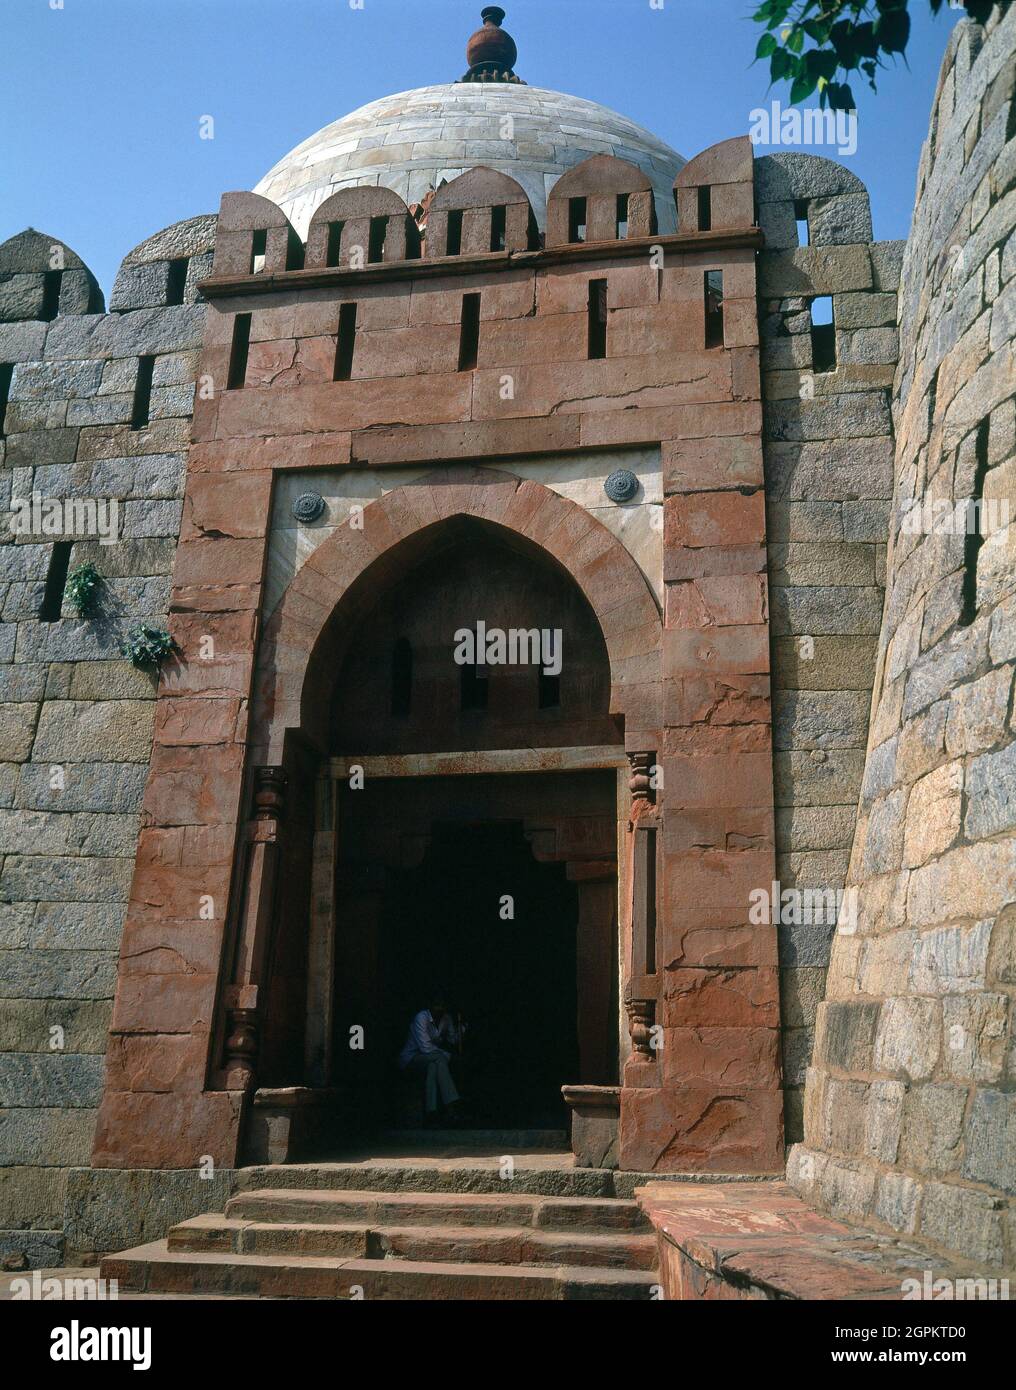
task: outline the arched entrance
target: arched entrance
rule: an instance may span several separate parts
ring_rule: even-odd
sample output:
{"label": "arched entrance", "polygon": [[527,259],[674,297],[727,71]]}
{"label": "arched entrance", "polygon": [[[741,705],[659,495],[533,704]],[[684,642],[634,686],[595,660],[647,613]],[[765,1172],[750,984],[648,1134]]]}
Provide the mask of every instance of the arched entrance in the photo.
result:
{"label": "arched entrance", "polygon": [[[625,766],[621,718],[610,713],[611,671],[604,637],[587,599],[566,571],[536,545],[478,518],[456,517],[438,526],[348,616],[341,601],[330,620],[333,660],[319,686],[314,713],[329,743],[317,775],[319,817],[313,831],[309,941],[301,940],[298,875],[285,875],[262,1056],[281,1082],[297,1063],[292,1013],[301,994],[306,999],[303,1061],[306,1081],[341,1092],[350,1121],[362,1127],[397,1124],[404,1111],[395,1061],[410,1018],[437,991],[470,1025],[461,1065],[472,1118],[481,1128],[562,1127],[565,1117],[560,1087],[580,1083],[617,1085],[620,1028],[617,863],[618,773]],[[464,653],[462,635],[480,630],[483,652]]]}

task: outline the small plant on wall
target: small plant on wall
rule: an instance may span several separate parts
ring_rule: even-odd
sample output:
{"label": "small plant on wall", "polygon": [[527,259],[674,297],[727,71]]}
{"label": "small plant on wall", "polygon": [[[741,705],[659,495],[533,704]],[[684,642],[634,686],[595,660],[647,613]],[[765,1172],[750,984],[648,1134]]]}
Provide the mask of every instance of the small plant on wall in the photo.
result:
{"label": "small plant on wall", "polygon": [[86,619],[95,615],[102,583],[102,577],[94,565],[86,562],[73,570],[68,578],[66,589],[67,595],[79,618]]}
{"label": "small plant on wall", "polygon": [[133,665],[140,668],[159,669],[164,661],[175,651],[176,645],[171,635],[168,631],[141,624],[130,629],[123,640],[121,648],[125,656],[129,657]]}

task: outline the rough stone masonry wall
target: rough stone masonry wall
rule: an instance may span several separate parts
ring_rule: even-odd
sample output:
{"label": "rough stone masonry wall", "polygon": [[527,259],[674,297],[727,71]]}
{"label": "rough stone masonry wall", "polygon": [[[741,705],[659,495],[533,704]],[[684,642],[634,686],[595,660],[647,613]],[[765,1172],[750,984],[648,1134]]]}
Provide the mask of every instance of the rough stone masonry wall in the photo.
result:
{"label": "rough stone masonry wall", "polygon": [[[759,257],[761,363],[766,404],[764,442],[772,645],[777,874],[782,889],[842,890],[845,881],[861,783],[883,597],[885,552],[892,487],[893,442],[889,400],[898,356],[897,293],[904,242],[874,243],[868,192],[851,172],[830,160],[805,153],[780,153],[756,161],[756,190],[766,249]],[[804,1077],[813,1046],[816,1012],[822,999],[833,924],[787,922],[779,930],[786,1130],[789,1142],[802,1138]],[[811,304],[815,296],[832,296],[836,370],[814,370]],[[801,246],[795,213],[808,216],[808,245]]]}
{"label": "rough stone masonry wall", "polygon": [[[204,310],[195,286],[209,271],[216,218],[202,217],[166,229],[137,248],[121,266],[106,314],[97,284],[76,256],[65,248],[57,318],[45,321],[44,282],[57,241],[29,230],[0,247],[0,364],[14,365],[0,450],[0,744],[0,1257],[24,1255],[33,1266],[59,1262],[67,1169],[89,1163],[114,981],[152,736],[155,680],[119,655],[123,630],[139,621],[165,627],[169,576],[179,530],[183,476]],[[56,535],[13,535],[6,522],[11,501],[34,493],[48,499],[115,498],[119,504],[119,539],[110,547],[80,536],[74,541],[69,567],[92,561],[105,579],[100,617],[82,623],[66,601],[58,621],[38,618]],[[149,425],[130,428],[140,355],[154,355]],[[170,264],[188,259],[182,296],[171,291]]]}
{"label": "rough stone masonry wall", "polygon": [[908,532],[900,520],[912,499],[961,503],[977,494],[1013,505],[1016,478],[1013,339],[1016,328],[1016,8],[985,25],[958,25],[946,55],[920,169],[915,220],[903,271],[900,312],[903,352],[896,383],[896,488],[886,608],[880,641],[871,733],[851,869],[861,905],[856,932],[837,931],[806,1096],[805,1145],[792,1151],[788,1176],[801,1193],[837,1215],[914,1237],[933,1251],[968,1258],[977,1269],[1016,1268],[1016,1051],[1012,1026],[1016,973],[1016,764],[1012,703],[1016,645],[1016,581],[1012,525],[985,541],[977,556],[975,604],[964,613],[964,576],[974,575],[964,534]]}

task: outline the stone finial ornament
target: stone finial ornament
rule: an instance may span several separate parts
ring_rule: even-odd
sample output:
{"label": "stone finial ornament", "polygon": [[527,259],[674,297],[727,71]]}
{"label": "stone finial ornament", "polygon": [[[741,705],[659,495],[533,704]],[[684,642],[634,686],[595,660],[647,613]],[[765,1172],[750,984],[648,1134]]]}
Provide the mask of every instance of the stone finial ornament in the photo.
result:
{"label": "stone finial ornament", "polygon": [[514,72],[514,65],[517,60],[518,52],[514,38],[500,27],[505,19],[505,12],[500,6],[487,6],[482,10],[483,27],[474,33],[468,41],[466,52],[469,69],[460,82],[485,82],[518,83],[523,82]]}

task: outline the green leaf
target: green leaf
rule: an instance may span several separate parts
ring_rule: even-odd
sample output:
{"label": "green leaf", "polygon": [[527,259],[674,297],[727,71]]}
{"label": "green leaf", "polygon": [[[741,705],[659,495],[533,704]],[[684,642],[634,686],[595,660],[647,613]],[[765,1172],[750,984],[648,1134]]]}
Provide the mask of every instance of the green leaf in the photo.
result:
{"label": "green leaf", "polygon": [[851,88],[848,84],[842,84],[830,83],[826,90],[830,106],[835,110],[844,110],[848,111],[856,109],[856,105]]}
{"label": "green leaf", "polygon": [[803,50],[805,35],[803,30],[799,27],[795,27],[791,32],[787,40],[787,47],[789,51],[796,54],[800,54]]}
{"label": "green leaf", "polygon": [[763,59],[772,55],[775,51],[777,47],[777,42],[774,36],[770,33],[765,33],[759,41],[756,52],[756,60]]}
{"label": "green leaf", "polygon": [[901,53],[905,51],[911,30],[911,22],[908,12],[901,10],[892,10],[882,14],[874,26],[874,34],[881,48],[888,53]]}
{"label": "green leaf", "polygon": [[817,77],[804,73],[794,80],[791,89],[791,104],[796,104],[804,100],[814,92],[818,81]]}

